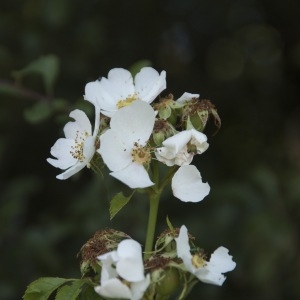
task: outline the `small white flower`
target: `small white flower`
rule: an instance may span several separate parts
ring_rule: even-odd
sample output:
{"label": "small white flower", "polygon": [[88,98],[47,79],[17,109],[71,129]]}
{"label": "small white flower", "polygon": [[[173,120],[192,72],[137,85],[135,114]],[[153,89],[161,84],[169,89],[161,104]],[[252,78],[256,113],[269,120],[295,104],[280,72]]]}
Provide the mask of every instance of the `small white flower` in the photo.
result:
{"label": "small white flower", "polygon": [[[146,277],[144,274],[144,268],[140,243],[130,239],[121,241],[116,250],[105,254],[98,257],[102,264],[100,286],[95,287],[95,291],[101,296],[111,298],[118,298],[134,300],[138,300],[142,298],[144,293],[150,284],[150,278],[149,273]],[[124,279],[127,282],[123,282]]]}
{"label": "small white flower", "polygon": [[208,146],[207,139],[206,135],[194,129],[182,131],[173,136],[168,138],[162,143],[164,147],[158,148],[155,153],[157,159],[162,162],[169,166],[177,165],[181,166],[190,164],[195,154],[200,154],[207,150]]}
{"label": "small white flower", "polygon": [[210,191],[210,187],[208,183],[203,183],[202,180],[201,175],[197,168],[193,165],[186,165],[180,167],[174,175],[172,179],[172,183],[171,184],[174,196],[184,202],[198,202],[204,199],[208,195]]}
{"label": "small white flower", "polygon": [[178,257],[182,259],[185,267],[190,272],[196,276],[202,282],[221,286],[226,278],[223,274],[224,273],[231,271],[236,267],[236,263],[232,260],[232,256],[228,255],[228,250],[224,247],[220,247],[214,251],[209,261],[207,261],[202,257],[197,254],[193,255],[190,252],[189,238],[188,235],[187,228],[183,225],[180,229],[179,237],[175,238],[177,249],[177,253]]}
{"label": "small white flower", "polygon": [[110,175],[123,182],[131,188],[143,188],[148,187],[154,184],[150,179],[147,171],[144,166],[150,163],[151,157],[150,149],[148,148],[147,143],[152,132],[155,120],[155,113],[152,107],[147,103],[143,101],[135,101],[132,105],[124,107],[115,113],[110,122],[110,128],[100,138],[100,149],[98,150],[108,168],[112,171]]}
{"label": "small white flower", "polygon": [[68,115],[76,121],[69,122],[65,125],[64,130],[65,138],[58,139],[51,149],[50,154],[57,159],[49,158],[46,161],[55,167],[65,170],[67,170],[55,177],[59,179],[66,179],[78,172],[86,166],[87,166],[95,153],[95,142],[99,127],[100,117],[99,109],[96,109],[95,118],[95,125],[93,134],[92,132],[92,127],[87,115],[82,111],[77,109],[73,111]]}
{"label": "small white flower", "polygon": [[100,108],[102,113],[110,118],[119,108],[129,105],[136,100],[141,100],[150,103],[166,88],[166,72],[162,71],[160,75],[155,69],[149,67],[144,67],[135,77],[134,82],[130,71],[120,68],[111,69],[108,74],[108,78],[102,77],[101,80],[97,80],[86,85],[84,98]]}

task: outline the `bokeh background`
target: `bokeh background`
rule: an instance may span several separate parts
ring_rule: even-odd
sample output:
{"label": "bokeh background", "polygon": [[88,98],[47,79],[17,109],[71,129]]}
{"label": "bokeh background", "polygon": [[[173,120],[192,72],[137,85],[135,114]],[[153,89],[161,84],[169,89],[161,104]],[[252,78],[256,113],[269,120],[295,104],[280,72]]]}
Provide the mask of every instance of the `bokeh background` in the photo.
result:
{"label": "bokeh background", "polygon": [[[222,119],[222,128],[215,137],[208,131],[210,149],[195,160],[204,180],[211,184],[212,192],[202,203],[185,205],[166,193],[160,208],[158,233],[166,227],[165,218],[167,214],[175,227],[185,224],[196,238],[196,243],[210,252],[222,245],[228,248],[237,263],[236,269],[229,274],[223,288],[198,283],[189,299],[300,299],[300,257],[299,253],[300,205],[300,88],[300,2],[296,0],[275,1],[263,0],[168,0],[164,1],[68,0],[3,0],[0,6],[0,265],[0,298],[4,300],[19,300],[30,282],[42,276],[79,277],[79,264],[76,254],[87,239],[99,228],[110,227],[124,231],[142,243],[145,231],[147,204],[143,199],[135,199],[110,223],[108,213],[109,201],[117,186],[110,178],[101,179],[87,169],[65,182],[54,178],[60,171],[46,163],[50,148],[62,133],[62,129],[72,108],[83,108],[93,116],[93,108],[82,100],[85,84],[107,74],[112,67],[131,68],[136,62],[149,63],[158,70],[167,71],[167,89],[163,94],[172,93],[177,98],[184,92],[198,93],[215,104]],[[49,62],[36,72],[15,72],[42,57]]]}

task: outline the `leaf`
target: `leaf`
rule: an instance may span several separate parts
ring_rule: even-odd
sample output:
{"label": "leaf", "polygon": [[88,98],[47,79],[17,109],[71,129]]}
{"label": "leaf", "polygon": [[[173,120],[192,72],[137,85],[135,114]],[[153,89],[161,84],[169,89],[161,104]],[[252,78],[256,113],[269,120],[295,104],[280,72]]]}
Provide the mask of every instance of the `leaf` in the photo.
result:
{"label": "leaf", "polygon": [[79,297],[79,300],[104,300],[101,296],[96,293],[93,286],[88,284],[86,284],[83,288],[83,290]]}
{"label": "leaf", "polygon": [[43,121],[47,119],[51,116],[53,111],[53,107],[48,103],[43,101],[39,101],[30,107],[24,110],[23,115],[26,121],[27,121],[30,123],[35,124]]}
{"label": "leaf", "polygon": [[124,196],[122,192],[119,193],[115,195],[111,201],[110,206],[109,213],[110,211],[110,220],[112,220],[115,216],[129,201],[133,195],[134,194],[134,190],[128,197]]}
{"label": "leaf", "polygon": [[65,283],[71,280],[71,279],[60,278],[50,277],[44,277],[37,280],[36,280],[30,284],[27,288],[23,297],[24,300],[47,300],[53,292]]}
{"label": "leaf", "polygon": [[55,82],[57,78],[59,70],[59,59],[54,55],[45,55],[38,58],[39,59],[33,61],[28,65],[24,68],[20,70],[12,72],[12,75],[18,80],[19,78],[19,80],[24,76],[35,73],[36,74],[40,74],[43,78],[45,88],[47,95],[52,94]]}
{"label": "leaf", "polygon": [[59,288],[55,298],[55,300],[76,300],[79,295],[82,291],[82,288],[85,283],[86,285],[86,281],[85,280],[77,279],[79,280],[74,280],[70,283],[66,284]]}

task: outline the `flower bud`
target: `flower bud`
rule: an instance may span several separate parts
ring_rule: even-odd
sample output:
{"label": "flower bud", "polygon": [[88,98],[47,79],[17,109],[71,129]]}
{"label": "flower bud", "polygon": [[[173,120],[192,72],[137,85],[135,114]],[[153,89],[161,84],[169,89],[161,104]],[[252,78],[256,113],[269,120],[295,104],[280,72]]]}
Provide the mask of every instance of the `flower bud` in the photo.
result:
{"label": "flower bud", "polygon": [[163,274],[161,274],[161,279],[157,282],[156,287],[157,298],[159,298],[159,296],[164,296],[164,297],[168,296],[170,297],[171,296],[179,289],[180,285],[180,276],[178,271],[176,268],[170,267],[163,271]]}
{"label": "flower bud", "polygon": [[221,126],[221,120],[214,105],[210,101],[205,99],[201,100],[198,98],[193,98],[187,101],[186,101],[182,110],[181,118],[181,122],[186,129],[191,129],[193,128],[199,131],[203,132],[205,128],[211,115],[214,119],[214,123],[218,131]]}
{"label": "flower bud", "polygon": [[123,232],[112,229],[101,230],[96,232],[92,238],[91,238],[83,245],[78,254],[81,258],[80,267],[82,277],[89,276],[94,276],[100,273],[100,265],[97,259],[98,256],[117,249],[118,245],[121,241],[125,239],[130,238],[127,234],[123,233]]}
{"label": "flower bud", "polygon": [[177,111],[175,111],[183,106],[181,103],[178,103],[173,100],[173,96],[174,95],[170,94],[168,96],[164,98],[160,98],[159,102],[158,103],[154,103],[153,106],[154,110],[158,111],[158,115],[161,119],[168,120],[172,125],[176,125],[177,117]]}
{"label": "flower bud", "polygon": [[155,122],[152,137],[153,135],[153,139],[154,143],[158,146],[161,146],[163,141],[169,137],[174,135],[178,132],[175,129],[167,120],[163,119],[156,119]]}

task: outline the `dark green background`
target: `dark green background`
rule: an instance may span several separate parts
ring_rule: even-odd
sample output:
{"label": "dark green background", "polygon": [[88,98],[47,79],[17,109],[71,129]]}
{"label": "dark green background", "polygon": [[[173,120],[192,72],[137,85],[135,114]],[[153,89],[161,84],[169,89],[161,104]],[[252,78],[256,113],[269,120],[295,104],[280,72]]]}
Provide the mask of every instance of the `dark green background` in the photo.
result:
{"label": "dark green background", "polygon": [[[53,0],[7,0],[0,3],[0,71],[1,85],[13,82],[12,71],[21,69],[42,55],[55,54],[60,62],[60,71],[54,90],[54,96],[67,100],[68,105],[50,115],[40,123],[32,124],[24,119],[24,112],[37,102],[39,97],[17,97],[1,89],[0,102],[0,298],[4,300],[20,299],[28,283],[42,276],[79,277],[79,269],[76,255],[82,245],[96,230],[108,226],[124,231],[142,243],[146,226],[147,205],[142,198],[136,198],[110,223],[108,214],[109,200],[119,188],[111,178],[100,179],[87,169],[66,181],[55,180],[55,175],[60,172],[45,162],[51,147],[58,137],[62,137],[62,129],[71,110],[86,105],[82,99],[85,83],[107,74],[110,69],[116,67],[128,68],[137,61],[148,59],[157,70],[167,71],[167,89],[163,94],[172,93],[178,98],[183,92],[200,93],[202,98],[213,100],[222,119],[222,128],[215,137],[208,133],[210,149],[195,160],[204,180],[209,182],[212,189],[210,195],[200,204],[185,204],[174,198],[170,193],[165,195],[160,210],[158,232],[166,228],[165,219],[167,213],[174,226],[186,225],[191,233],[197,237],[196,243],[210,252],[222,245],[229,249],[238,265],[221,288],[198,283],[189,299],[300,299],[299,219],[300,215],[300,107],[299,103],[300,47],[300,2],[296,0],[274,1],[262,0],[183,0],[179,1]],[[27,76],[22,85],[43,95],[44,89],[40,76]],[[92,112],[92,106],[85,107]]]}

